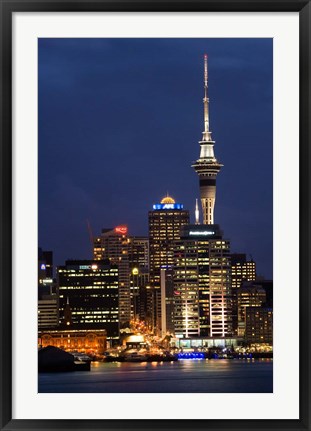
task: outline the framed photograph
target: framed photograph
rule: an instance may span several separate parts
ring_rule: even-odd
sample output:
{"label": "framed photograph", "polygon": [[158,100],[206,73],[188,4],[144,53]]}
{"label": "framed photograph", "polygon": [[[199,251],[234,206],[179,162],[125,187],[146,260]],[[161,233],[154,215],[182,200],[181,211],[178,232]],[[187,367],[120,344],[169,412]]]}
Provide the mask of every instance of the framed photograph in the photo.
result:
{"label": "framed photograph", "polygon": [[310,401],[309,234],[310,1],[175,2],[99,2],[1,1],[1,242],[1,429],[242,429],[310,429],[309,408]]}

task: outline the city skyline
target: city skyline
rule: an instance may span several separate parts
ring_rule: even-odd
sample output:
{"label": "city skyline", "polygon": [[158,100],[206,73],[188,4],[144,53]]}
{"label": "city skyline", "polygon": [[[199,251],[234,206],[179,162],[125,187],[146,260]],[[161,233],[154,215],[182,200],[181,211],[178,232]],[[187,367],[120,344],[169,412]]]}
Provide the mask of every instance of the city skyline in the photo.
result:
{"label": "city skyline", "polygon": [[183,203],[194,222],[195,199],[200,197],[197,175],[190,166],[198,158],[203,127],[203,76],[202,59],[205,52],[209,54],[209,75],[210,121],[217,157],[225,165],[217,179],[217,193],[214,222],[221,225],[225,238],[230,238],[232,251],[250,254],[257,263],[258,273],[272,279],[272,40],[256,39],[194,39],[118,39],[40,39],[39,44],[39,245],[54,252],[57,266],[69,258],[79,259],[93,257],[87,229],[87,219],[91,224],[94,236],[98,235],[102,228],[126,224],[130,235],[147,235],[148,211],[168,193],[177,201]]}

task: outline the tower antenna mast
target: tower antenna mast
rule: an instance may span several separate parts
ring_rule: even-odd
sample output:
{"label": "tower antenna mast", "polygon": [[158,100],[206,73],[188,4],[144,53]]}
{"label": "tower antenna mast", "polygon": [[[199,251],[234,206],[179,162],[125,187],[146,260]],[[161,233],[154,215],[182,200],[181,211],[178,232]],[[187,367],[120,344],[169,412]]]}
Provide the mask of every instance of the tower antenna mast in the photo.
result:
{"label": "tower antenna mast", "polygon": [[223,165],[218,162],[214,154],[214,146],[215,142],[212,140],[211,133],[209,126],[209,109],[208,86],[208,58],[207,54],[204,54],[204,96],[203,100],[204,110],[204,130],[202,134],[202,140],[199,142],[200,146],[200,157],[192,165],[199,177],[203,224],[208,224],[206,225],[214,224],[214,211],[216,195],[216,177]]}

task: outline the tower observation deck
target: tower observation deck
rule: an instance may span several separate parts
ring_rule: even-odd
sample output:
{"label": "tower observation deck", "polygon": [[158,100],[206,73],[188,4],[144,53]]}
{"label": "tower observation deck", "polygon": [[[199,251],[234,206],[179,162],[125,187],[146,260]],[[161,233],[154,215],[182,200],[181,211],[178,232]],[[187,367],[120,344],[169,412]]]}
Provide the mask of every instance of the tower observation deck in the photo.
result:
{"label": "tower observation deck", "polygon": [[203,217],[203,224],[214,224],[214,211],[216,195],[216,177],[223,165],[218,162],[214,154],[214,147],[215,141],[212,140],[209,124],[209,109],[208,86],[208,57],[206,53],[204,56],[204,96],[203,100],[204,110],[204,130],[202,134],[202,140],[199,141],[200,147],[200,157],[192,165],[199,176],[200,194]]}

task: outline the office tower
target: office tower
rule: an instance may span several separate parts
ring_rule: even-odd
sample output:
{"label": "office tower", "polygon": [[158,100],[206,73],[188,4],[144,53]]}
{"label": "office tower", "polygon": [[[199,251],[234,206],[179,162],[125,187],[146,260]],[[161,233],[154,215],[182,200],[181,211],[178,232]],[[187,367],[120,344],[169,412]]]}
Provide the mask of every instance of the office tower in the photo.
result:
{"label": "office tower", "polygon": [[[83,329],[103,329],[107,331],[107,338],[111,340],[119,338],[119,305],[118,282],[118,266],[110,263],[109,260],[68,260],[64,266],[60,266],[57,271],[59,290],[60,312],[61,325],[70,328],[71,322],[74,328]],[[70,319],[68,310],[70,306]]]}
{"label": "office tower", "polygon": [[214,224],[214,210],[216,194],[216,177],[223,165],[218,162],[214,154],[214,147],[215,141],[212,140],[209,122],[209,109],[208,86],[208,64],[207,66],[208,57],[205,53],[204,58],[204,96],[203,100],[204,110],[204,129],[202,139],[199,143],[200,145],[200,156],[198,160],[192,164],[192,166],[199,176],[200,192],[201,202],[203,214],[203,224]]}
{"label": "office tower", "polygon": [[233,311],[232,317],[233,321],[233,330],[234,334],[237,334],[238,324],[238,313],[237,290],[241,286],[242,282],[247,281],[256,281],[256,263],[252,260],[247,260],[246,254],[237,253],[233,253],[231,256],[231,273],[232,289]]}
{"label": "office tower", "polygon": [[248,307],[261,307],[266,301],[266,293],[264,289],[259,285],[254,282],[243,282],[241,287],[237,291],[238,318],[238,336],[245,336],[246,318],[246,314]]}
{"label": "office tower", "polygon": [[174,272],[173,267],[164,268],[163,266],[160,272],[161,294],[161,337],[165,337],[167,335],[175,335],[175,324],[174,326],[175,318],[175,307],[174,284],[174,278],[173,280]]}
{"label": "office tower", "polygon": [[268,307],[249,307],[246,309],[245,322],[245,339],[247,343],[251,344],[258,343],[262,343],[272,345],[273,341],[273,313],[272,308]]}
{"label": "office tower", "polygon": [[161,203],[153,205],[153,210],[149,212],[149,231],[150,275],[150,285],[152,289],[153,297],[152,319],[155,330],[159,335],[161,332],[161,302],[160,279],[160,271],[162,267],[167,268],[171,267],[174,261],[173,250],[173,241],[180,238],[180,228],[189,223],[189,211],[183,209],[183,205],[175,202],[173,198],[167,196],[162,199]]}
{"label": "office tower", "polygon": [[177,337],[185,337],[204,336],[217,338],[231,336],[232,332],[232,304],[230,270],[230,242],[224,238],[218,225],[189,225],[183,227],[180,234],[181,238],[174,242],[174,286],[175,308],[175,333]]}
{"label": "office tower", "polygon": [[43,251],[40,247],[38,250],[38,329],[46,328],[57,327],[59,323],[59,312],[58,293],[56,284],[53,278],[53,251]]}
{"label": "office tower", "polygon": [[119,317],[120,329],[128,327],[131,319],[131,304],[130,281],[129,252],[129,245],[128,230],[127,226],[121,225],[114,228],[102,229],[100,237],[94,239],[94,260],[109,259],[110,263],[118,266],[119,304]]}

